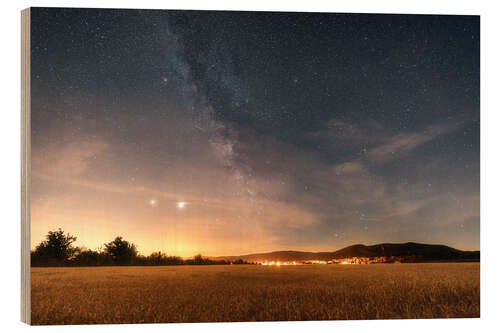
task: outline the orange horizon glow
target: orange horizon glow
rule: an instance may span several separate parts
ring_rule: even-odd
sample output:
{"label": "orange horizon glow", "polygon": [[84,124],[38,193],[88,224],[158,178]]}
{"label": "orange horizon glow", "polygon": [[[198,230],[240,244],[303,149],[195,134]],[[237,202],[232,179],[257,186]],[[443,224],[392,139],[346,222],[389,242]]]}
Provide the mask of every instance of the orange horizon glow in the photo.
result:
{"label": "orange horizon glow", "polygon": [[[424,243],[440,243],[466,250],[475,250],[474,246],[467,243],[434,241],[424,238],[387,238],[386,234],[356,227],[360,215],[355,212],[342,213],[342,219],[353,223],[354,227],[347,227],[343,235],[327,226],[321,212],[296,202],[282,199],[292,190],[287,182],[272,178],[245,178],[239,170],[229,173],[224,164],[216,159],[209,165],[196,164],[186,156],[180,156],[165,170],[157,167],[150,159],[126,144],[111,144],[109,139],[97,134],[94,138],[71,137],[62,133],[48,144],[33,149],[31,187],[31,245],[32,249],[43,240],[48,231],[60,229],[77,237],[76,245],[95,250],[119,236],[137,245],[139,253],[146,255],[158,251],[182,257],[191,257],[200,253],[206,256],[240,255],[285,249],[310,252],[332,251],[357,243],[370,244],[388,242],[398,243],[409,241]],[[418,209],[427,202],[423,201],[401,205],[401,214]],[[465,210],[475,212],[478,201],[471,197]],[[292,151],[305,160],[312,158],[298,151]],[[215,150],[216,155],[222,149],[231,149],[223,145]],[[317,200],[313,195],[303,200]],[[208,139],[202,136],[200,144]],[[320,164],[316,159],[312,164]],[[304,237],[305,241],[297,242]]]}

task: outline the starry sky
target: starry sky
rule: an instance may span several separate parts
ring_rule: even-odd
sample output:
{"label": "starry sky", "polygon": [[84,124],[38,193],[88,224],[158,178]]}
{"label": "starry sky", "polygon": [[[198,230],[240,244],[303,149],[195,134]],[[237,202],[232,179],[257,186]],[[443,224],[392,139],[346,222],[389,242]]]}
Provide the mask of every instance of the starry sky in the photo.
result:
{"label": "starry sky", "polygon": [[33,8],[31,15],[32,112],[31,223],[32,247],[39,243],[48,231],[60,228],[78,237],[77,244],[95,249],[119,235],[135,243],[143,255],[158,250],[181,256],[203,255],[232,255],[279,250],[331,251],[356,243],[407,242],[440,243],[467,250],[479,250],[480,119],[479,100],[479,16],[396,15],[80,9]]}

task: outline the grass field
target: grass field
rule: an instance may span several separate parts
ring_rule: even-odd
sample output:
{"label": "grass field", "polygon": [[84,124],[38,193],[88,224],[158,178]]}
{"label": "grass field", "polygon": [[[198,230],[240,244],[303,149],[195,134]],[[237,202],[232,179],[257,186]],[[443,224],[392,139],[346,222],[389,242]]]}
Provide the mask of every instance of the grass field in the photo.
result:
{"label": "grass field", "polygon": [[480,263],[432,263],[434,264],[326,265],[284,266],[276,267],[250,265],[210,266],[114,267],[54,268],[32,268],[31,278],[32,290],[32,324],[148,323],[159,322],[265,321],[290,320],[333,320],[409,318],[480,317]]}

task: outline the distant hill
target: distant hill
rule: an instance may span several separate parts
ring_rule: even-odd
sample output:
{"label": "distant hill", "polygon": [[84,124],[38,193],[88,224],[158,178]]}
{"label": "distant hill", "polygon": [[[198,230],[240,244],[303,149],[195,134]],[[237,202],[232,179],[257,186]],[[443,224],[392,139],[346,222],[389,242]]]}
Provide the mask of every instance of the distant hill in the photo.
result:
{"label": "distant hill", "polygon": [[480,251],[462,251],[448,246],[442,245],[421,244],[409,242],[396,244],[392,243],[386,243],[367,246],[362,244],[352,245],[333,252],[313,252],[291,251],[282,251],[234,256],[225,256],[215,257],[212,259],[225,260],[235,260],[240,259],[251,262],[278,261],[298,261],[339,259],[357,257],[367,257],[371,258],[378,257],[399,257],[409,262],[426,261],[480,261]]}

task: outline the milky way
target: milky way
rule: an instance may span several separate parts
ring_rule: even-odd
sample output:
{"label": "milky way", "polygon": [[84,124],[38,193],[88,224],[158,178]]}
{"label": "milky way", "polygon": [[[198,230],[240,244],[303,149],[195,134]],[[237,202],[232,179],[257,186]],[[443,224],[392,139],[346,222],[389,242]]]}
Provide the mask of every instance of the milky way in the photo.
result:
{"label": "milky way", "polygon": [[47,231],[60,227],[78,237],[78,243],[94,249],[118,234],[136,243],[143,254],[156,250],[186,256],[200,252],[210,255],[238,254],[283,249],[323,251],[355,243],[399,242],[410,241],[445,244],[464,249],[479,249],[479,16],[377,15],[134,10],[32,9],[32,245],[38,243]]}

